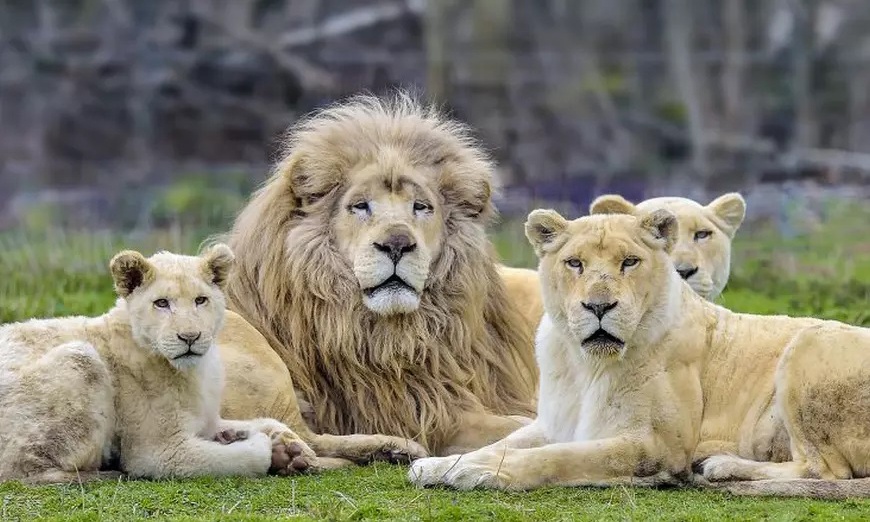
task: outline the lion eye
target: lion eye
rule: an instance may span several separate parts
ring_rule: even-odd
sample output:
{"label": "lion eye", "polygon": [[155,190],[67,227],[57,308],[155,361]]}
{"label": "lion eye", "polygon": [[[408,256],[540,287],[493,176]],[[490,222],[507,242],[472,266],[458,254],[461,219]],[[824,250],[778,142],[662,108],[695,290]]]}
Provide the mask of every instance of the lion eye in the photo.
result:
{"label": "lion eye", "polygon": [[420,201],[415,201],[413,205],[413,210],[416,212],[421,212],[433,210],[432,209],[431,205],[428,204]]}
{"label": "lion eye", "polygon": [[370,207],[369,203],[365,201],[362,201],[351,205],[350,208],[351,212],[355,211],[366,212],[370,212]]}
{"label": "lion eye", "polygon": [[200,296],[195,299],[195,304],[199,306],[204,305],[208,300],[208,298],[204,296]]}
{"label": "lion eye", "polygon": [[565,264],[569,267],[573,269],[578,270],[581,274],[583,269],[583,264],[581,260],[574,258],[572,258],[565,261]]}
{"label": "lion eye", "polygon": [[640,261],[640,259],[632,256],[633,257],[628,257],[622,261],[622,268],[624,271],[624,269],[632,267],[638,265]]}
{"label": "lion eye", "polygon": [[163,298],[154,300],[153,305],[158,308],[169,308],[170,305],[168,300]]}
{"label": "lion eye", "polygon": [[700,230],[695,232],[694,236],[694,240],[697,241],[708,238],[712,235],[712,231],[708,230]]}

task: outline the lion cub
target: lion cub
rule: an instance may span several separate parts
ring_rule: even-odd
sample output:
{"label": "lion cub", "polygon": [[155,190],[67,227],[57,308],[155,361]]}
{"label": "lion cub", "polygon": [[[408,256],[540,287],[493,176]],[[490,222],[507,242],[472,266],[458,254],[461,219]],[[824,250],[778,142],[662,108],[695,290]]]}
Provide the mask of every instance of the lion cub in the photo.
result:
{"label": "lion cub", "polygon": [[34,484],[103,478],[124,472],[133,477],[187,477],[201,475],[284,475],[304,470],[312,463],[313,453],[290,429],[274,419],[232,421],[219,418],[223,372],[214,341],[223,323],[225,308],[223,285],[235,257],[226,245],[216,245],[198,257],[159,253],[147,259],[135,251],[122,251],[111,260],[110,267],[119,300],[109,312],[97,318],[75,317],[31,321],[0,326],[0,480],[23,479]]}

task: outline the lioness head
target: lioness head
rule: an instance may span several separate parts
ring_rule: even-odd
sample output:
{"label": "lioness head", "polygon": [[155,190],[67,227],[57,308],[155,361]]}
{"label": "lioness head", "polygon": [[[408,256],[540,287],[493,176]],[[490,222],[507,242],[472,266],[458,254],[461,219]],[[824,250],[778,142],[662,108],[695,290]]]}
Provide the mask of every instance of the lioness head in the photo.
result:
{"label": "lioness head", "polygon": [[606,195],[598,198],[590,205],[590,214],[602,214],[613,213],[638,215],[658,209],[667,209],[675,215],[679,224],[679,234],[671,254],[674,266],[682,278],[686,280],[697,293],[706,299],[711,300],[719,296],[727,283],[730,272],[731,243],[745,216],[746,207],[744,199],[738,193],[727,193],[704,206],[690,199],[675,197],[652,198],[635,205],[618,195]]}
{"label": "lioness head", "polygon": [[530,214],[525,226],[526,234],[540,260],[539,270],[545,309],[555,325],[565,332],[590,356],[619,357],[631,346],[648,342],[660,323],[656,314],[667,313],[662,304],[671,289],[682,287],[669,256],[677,240],[677,220],[671,212],[662,209],[639,215],[592,215],[569,222],[553,210],[536,210]]}
{"label": "lioness head", "polygon": [[[276,274],[271,286],[280,285],[292,273],[309,274],[303,284],[314,294],[323,297],[339,294],[344,302],[359,299],[367,309],[382,316],[414,313],[433,280],[447,280],[448,268],[458,262],[467,244],[485,244],[484,224],[492,213],[492,165],[462,125],[445,119],[435,111],[422,108],[408,98],[386,101],[372,97],[358,97],[315,114],[291,130],[286,157],[278,164],[274,176],[238,219],[236,228],[250,227],[262,230],[266,236],[283,237],[282,251],[264,257],[287,260],[286,272]],[[272,276],[265,267],[258,272],[259,284],[267,284],[265,279]],[[330,248],[317,250],[310,246],[313,240]],[[353,291],[344,287],[349,280],[353,281]],[[246,223],[256,215],[259,222]]]}
{"label": "lioness head", "polygon": [[230,248],[219,243],[197,257],[177,255],[165,252],[158,253],[147,259],[137,251],[122,251],[111,260],[110,267],[116,292],[126,303],[134,339],[138,345],[149,348],[164,357],[176,368],[185,369],[192,367],[210,348],[223,323],[225,308],[225,299],[222,289],[234,259]]}

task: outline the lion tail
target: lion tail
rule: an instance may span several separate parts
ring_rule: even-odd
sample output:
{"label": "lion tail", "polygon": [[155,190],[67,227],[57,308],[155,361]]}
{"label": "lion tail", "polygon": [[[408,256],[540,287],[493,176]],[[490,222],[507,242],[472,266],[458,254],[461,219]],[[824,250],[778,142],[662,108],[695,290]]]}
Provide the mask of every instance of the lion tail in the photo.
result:
{"label": "lion tail", "polygon": [[713,488],[723,490],[738,496],[761,496],[798,497],[827,500],[870,497],[870,478],[861,478],[857,479],[828,480],[818,479],[772,479],[752,481],[739,481],[715,483],[709,485]]}

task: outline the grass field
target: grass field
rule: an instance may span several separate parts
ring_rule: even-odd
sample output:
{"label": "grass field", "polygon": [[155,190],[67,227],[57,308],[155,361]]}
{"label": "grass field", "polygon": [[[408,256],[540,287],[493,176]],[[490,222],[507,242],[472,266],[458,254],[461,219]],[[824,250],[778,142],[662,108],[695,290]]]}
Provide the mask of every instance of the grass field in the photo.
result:
{"label": "grass field", "polygon": [[[695,491],[655,491],[621,488],[605,489],[548,489],[527,493],[472,492],[463,494],[445,490],[418,490],[405,483],[405,468],[380,465],[298,478],[233,479],[160,482],[127,482],[32,488],[16,483],[0,484],[0,520],[56,519],[61,520],[122,520],[148,518],[191,520],[258,520],[278,517],[339,520],[393,519],[406,520],[625,520],[807,520],[865,520],[870,518],[870,500],[827,502],[785,499],[761,500],[734,498],[719,493]],[[870,258],[870,209],[860,206],[832,207],[822,227],[787,242],[762,225],[742,231],[734,247],[732,281],[720,302],[737,311],[823,316],[870,327]],[[36,316],[102,313],[114,302],[106,266],[112,254],[122,248],[138,248],[147,254],[158,248],[193,252],[205,234],[168,232],[126,236],[112,233],[13,232],[0,235],[0,323]],[[532,266],[534,260],[517,223],[506,223],[495,234],[496,246],[506,262],[518,266]]]}

